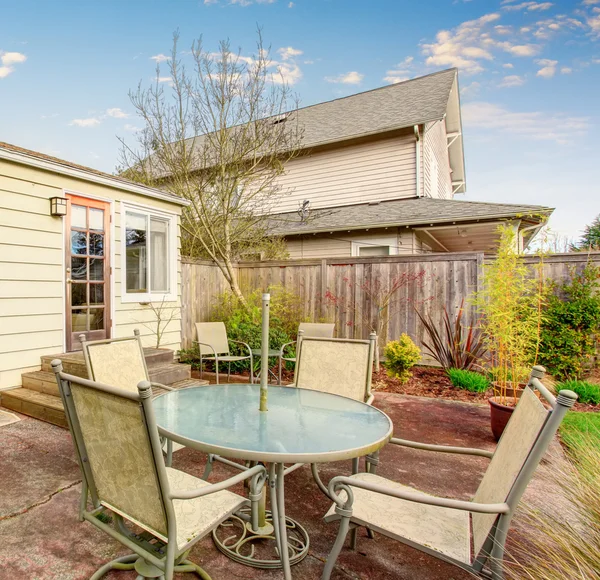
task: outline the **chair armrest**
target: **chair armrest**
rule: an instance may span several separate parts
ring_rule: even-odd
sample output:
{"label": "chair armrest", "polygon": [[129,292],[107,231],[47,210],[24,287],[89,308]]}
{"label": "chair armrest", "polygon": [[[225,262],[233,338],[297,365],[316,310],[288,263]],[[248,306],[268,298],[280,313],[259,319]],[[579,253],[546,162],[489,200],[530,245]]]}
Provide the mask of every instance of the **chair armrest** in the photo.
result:
{"label": "chair armrest", "polygon": [[416,503],[486,514],[505,514],[510,512],[510,506],[506,503],[479,503],[431,496],[420,493],[402,490],[394,489],[344,476],[336,476],[330,482],[328,488],[330,495],[336,504],[344,509],[350,509],[352,504],[353,499],[352,494],[348,494],[348,499],[345,500],[336,493],[338,489],[348,492],[348,488],[355,487]]}
{"label": "chair armrest", "polygon": [[283,358],[284,352],[284,350],[287,346],[298,343],[296,342],[298,341],[290,341],[292,342],[284,343],[280,348],[280,357]]}
{"label": "chair armrest", "polygon": [[205,346],[209,348],[213,353],[216,358],[217,358],[217,354],[213,346],[209,344],[200,342],[198,341],[192,341],[193,344],[197,344],[200,346]]}
{"label": "chair armrest", "polygon": [[154,382],[150,382],[151,386],[154,388],[160,388],[169,391],[171,391],[178,390],[174,388],[160,383]]}
{"label": "chair armrest", "polygon": [[493,452],[479,449],[448,446],[429,444],[396,438],[392,438],[389,443],[393,444],[420,450],[440,452],[479,456],[489,458],[493,458]]}
{"label": "chair armrest", "polygon": [[183,499],[181,500],[193,499],[215,493],[224,490],[245,480],[253,478],[254,493],[259,492],[266,480],[267,472],[264,466],[260,465],[256,466],[218,483],[212,484],[196,489],[177,492],[168,494],[171,499]]}
{"label": "chair armrest", "polygon": [[252,355],[252,351],[249,345],[246,343],[245,342],[231,339],[228,339],[229,342],[243,345],[244,346],[248,349],[249,355],[249,359]]}

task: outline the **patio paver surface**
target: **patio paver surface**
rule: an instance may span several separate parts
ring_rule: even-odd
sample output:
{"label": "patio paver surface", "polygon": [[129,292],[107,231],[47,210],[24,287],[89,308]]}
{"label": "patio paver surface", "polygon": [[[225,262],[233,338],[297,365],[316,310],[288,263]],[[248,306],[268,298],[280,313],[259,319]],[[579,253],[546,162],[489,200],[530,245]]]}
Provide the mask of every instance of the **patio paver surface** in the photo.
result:
{"label": "patio paver surface", "polygon": [[[69,433],[65,430],[21,415],[21,421],[0,428],[0,580],[84,580],[104,563],[128,551],[91,525],[77,521],[80,478]],[[374,404],[391,416],[395,426],[395,436],[433,443],[493,449],[495,444],[490,432],[488,407],[454,402],[378,393]],[[424,580],[467,580],[471,575],[411,548],[378,535],[375,541],[368,539],[361,529],[357,551],[343,550],[331,579]],[[488,463],[486,459],[422,452],[387,445],[380,455],[379,474],[434,494],[468,500],[475,491]],[[287,514],[305,526],[310,533],[311,545],[308,557],[292,569],[294,578],[316,580],[320,577],[325,559],[334,541],[338,524],[327,525],[321,519],[331,504],[314,485],[309,467],[304,467],[286,477]],[[282,572],[253,569],[232,562],[215,548],[211,539],[206,537],[197,544],[189,557],[207,570],[214,580],[247,579],[280,579]],[[184,449],[175,454],[173,466],[200,477],[204,467],[205,455],[194,450]],[[349,473],[349,462],[323,465],[320,470],[325,482],[332,476]],[[233,475],[233,471],[218,463],[210,479],[214,481]],[[537,488],[548,494],[548,481],[542,475],[534,481],[530,495],[535,497]],[[107,580],[136,578],[134,573],[120,572],[107,575]],[[194,576],[176,575],[177,580]]]}

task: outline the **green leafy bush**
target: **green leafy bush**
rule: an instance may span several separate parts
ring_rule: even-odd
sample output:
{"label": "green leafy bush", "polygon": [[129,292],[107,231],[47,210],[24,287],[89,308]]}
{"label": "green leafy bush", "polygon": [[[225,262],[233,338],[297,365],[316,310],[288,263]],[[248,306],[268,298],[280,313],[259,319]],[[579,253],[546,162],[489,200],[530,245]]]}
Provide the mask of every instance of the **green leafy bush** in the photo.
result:
{"label": "green leafy bush", "polygon": [[594,384],[586,381],[574,380],[567,380],[557,385],[557,390],[566,389],[574,391],[578,396],[578,402],[586,404],[593,404],[595,405],[600,404],[600,385]]}
{"label": "green leafy bush", "polygon": [[458,388],[464,389],[471,392],[482,393],[486,391],[489,388],[490,384],[486,377],[476,372],[462,369],[451,368],[446,371],[453,385]]}
{"label": "green leafy bush", "polygon": [[387,343],[384,350],[385,362],[384,364],[387,370],[389,376],[397,378],[404,383],[411,377],[410,369],[420,360],[421,353],[419,349],[408,335],[403,332],[398,341],[391,341]]}
{"label": "green leafy bush", "polygon": [[559,380],[580,378],[591,355],[595,353],[596,338],[600,330],[600,269],[590,264],[581,273],[571,270],[571,279],[561,285],[555,285],[553,294],[549,298],[541,328],[541,336],[539,356],[538,360]]}

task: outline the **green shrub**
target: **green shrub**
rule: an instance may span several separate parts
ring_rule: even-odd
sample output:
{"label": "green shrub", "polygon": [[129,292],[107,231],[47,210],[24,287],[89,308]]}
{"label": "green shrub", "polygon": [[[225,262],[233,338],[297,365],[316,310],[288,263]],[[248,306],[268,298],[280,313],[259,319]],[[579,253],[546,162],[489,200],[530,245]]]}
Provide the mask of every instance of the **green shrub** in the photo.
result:
{"label": "green shrub", "polygon": [[553,294],[549,298],[542,325],[539,357],[538,361],[545,366],[558,380],[580,378],[585,369],[585,365],[589,358],[595,351],[595,342],[600,329],[600,269],[589,264],[582,272],[578,273],[572,270],[570,280],[561,285],[555,285]]}
{"label": "green shrub", "polygon": [[600,385],[595,384],[585,381],[573,380],[569,380],[558,384],[556,388],[558,392],[562,389],[566,389],[574,391],[578,396],[578,402],[586,404],[593,404],[595,405],[600,404]]}
{"label": "green shrub", "polygon": [[446,371],[453,385],[458,388],[477,393],[483,393],[489,388],[490,384],[488,380],[485,376],[475,372],[461,369],[451,368]]}
{"label": "green shrub", "polygon": [[384,351],[385,360],[384,364],[388,372],[389,376],[397,378],[403,383],[407,381],[411,375],[410,370],[420,359],[421,354],[419,349],[408,335],[403,332],[398,341],[392,341],[386,344]]}

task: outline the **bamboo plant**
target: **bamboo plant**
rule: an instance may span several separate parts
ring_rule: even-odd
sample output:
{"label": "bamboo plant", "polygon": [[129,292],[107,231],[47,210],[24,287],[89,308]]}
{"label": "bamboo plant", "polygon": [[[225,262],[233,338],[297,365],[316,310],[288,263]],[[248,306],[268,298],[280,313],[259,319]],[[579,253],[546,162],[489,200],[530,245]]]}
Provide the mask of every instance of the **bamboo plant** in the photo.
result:
{"label": "bamboo plant", "polygon": [[[523,256],[518,250],[515,228],[510,223],[498,227],[500,239],[497,256],[492,262],[484,265],[484,283],[482,289],[476,293],[475,302],[481,318],[482,330],[489,354],[488,362],[493,380],[494,394],[500,404],[512,406],[517,403],[517,388],[520,383],[526,382],[529,369],[536,363],[540,339],[540,328],[546,291],[543,279],[543,260],[541,255],[537,275],[528,268],[524,261]],[[512,387],[513,395],[508,394]]]}

